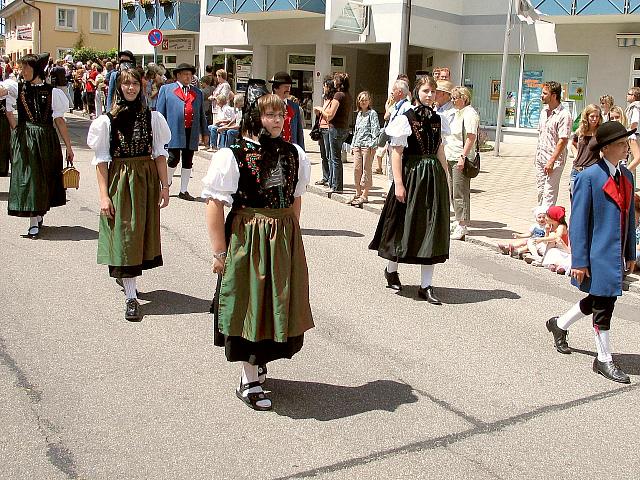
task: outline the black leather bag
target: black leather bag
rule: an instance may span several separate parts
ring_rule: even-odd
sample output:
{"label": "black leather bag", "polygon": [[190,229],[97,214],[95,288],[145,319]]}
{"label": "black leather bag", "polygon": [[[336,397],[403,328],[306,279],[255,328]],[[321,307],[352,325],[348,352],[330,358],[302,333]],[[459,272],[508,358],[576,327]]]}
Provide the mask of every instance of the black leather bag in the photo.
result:
{"label": "black leather bag", "polygon": [[321,139],[320,122],[320,116],[316,115],[315,121],[309,135],[310,135],[311,140],[315,141],[319,141]]}
{"label": "black leather bag", "polygon": [[352,145],[351,144],[353,140],[353,133],[354,132],[350,131],[345,139],[343,143],[350,145]]}
{"label": "black leather bag", "polygon": [[[464,167],[462,172],[464,176],[471,179],[477,177],[480,171],[481,159],[480,161],[479,145],[478,134],[476,131],[476,138],[475,149],[476,153],[475,158],[471,159],[465,156],[465,162]],[[463,120],[463,127],[462,131],[463,135],[463,146],[465,142],[466,136]]]}

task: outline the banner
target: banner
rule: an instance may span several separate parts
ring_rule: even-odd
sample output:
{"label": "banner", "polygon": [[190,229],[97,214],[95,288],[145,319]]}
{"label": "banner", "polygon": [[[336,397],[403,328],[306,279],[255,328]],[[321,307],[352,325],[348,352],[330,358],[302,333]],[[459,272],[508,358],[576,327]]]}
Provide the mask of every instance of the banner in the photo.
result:
{"label": "banner", "polygon": [[162,42],[162,50],[179,51],[194,50],[194,42],[193,38],[188,38],[165,38]]}
{"label": "banner", "polygon": [[541,110],[543,105],[541,99],[543,79],[543,70],[537,70],[535,71],[523,71],[522,96],[520,114],[520,127],[527,128],[537,128],[538,126]]}
{"label": "banner", "polygon": [[30,25],[20,25],[16,27],[16,39],[19,40],[25,40],[29,41],[33,40],[32,31],[32,25],[28,24]]}

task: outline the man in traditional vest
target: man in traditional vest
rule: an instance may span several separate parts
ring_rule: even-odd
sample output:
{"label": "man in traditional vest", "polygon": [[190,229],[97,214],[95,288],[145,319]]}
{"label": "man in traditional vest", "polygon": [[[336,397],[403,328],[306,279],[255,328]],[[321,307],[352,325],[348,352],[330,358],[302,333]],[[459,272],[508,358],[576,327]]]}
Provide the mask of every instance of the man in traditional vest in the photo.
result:
{"label": "man in traditional vest", "polygon": [[157,102],[157,111],[165,117],[171,130],[171,140],[168,146],[169,157],[167,162],[169,183],[171,185],[173,175],[182,156],[181,183],[179,198],[189,201],[196,200],[187,190],[192,167],[194,153],[198,150],[199,141],[206,143],[207,121],[204,109],[203,95],[201,90],[190,85],[196,70],[194,66],[182,62],[173,72],[176,82],[164,85],[160,89]]}
{"label": "man in traditional vest", "polygon": [[304,133],[303,129],[304,125],[303,115],[299,105],[293,102],[289,99],[291,86],[293,82],[291,76],[285,72],[277,72],[269,82],[272,84],[272,93],[281,98],[285,104],[286,111],[282,133],[282,137],[285,141],[296,144],[305,150],[304,139]]}

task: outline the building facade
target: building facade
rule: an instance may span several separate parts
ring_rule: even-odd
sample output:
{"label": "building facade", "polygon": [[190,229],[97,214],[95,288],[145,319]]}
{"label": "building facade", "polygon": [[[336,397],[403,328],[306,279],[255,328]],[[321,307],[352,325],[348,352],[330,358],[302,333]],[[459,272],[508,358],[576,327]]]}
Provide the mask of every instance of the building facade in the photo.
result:
{"label": "building facade", "polygon": [[61,57],[75,46],[81,44],[100,50],[109,50],[118,46],[119,34],[119,0],[35,0],[27,4],[19,0],[15,0],[0,10],[0,16],[5,20],[5,53],[15,60],[26,54],[47,51],[54,57]]}
{"label": "building facade", "polygon": [[[388,94],[389,86],[401,71],[413,79],[418,72],[430,71],[437,66],[450,68],[453,83],[469,86],[473,91],[473,103],[479,111],[483,125],[489,130],[496,125],[500,76],[508,0],[359,0],[180,0],[173,5],[189,3],[199,5],[198,29],[169,28],[166,36],[190,38],[198,45],[193,49],[167,50],[162,59],[198,64],[201,71],[207,63],[224,68],[232,75],[232,85],[241,87],[248,76],[268,78],[277,71],[287,70],[295,81],[291,92],[307,104],[319,104],[323,76],[340,69],[351,75],[352,94],[366,89],[372,94],[374,106],[380,112]],[[563,85],[563,99],[576,116],[587,103],[598,103],[599,95],[610,94],[623,105],[627,88],[640,82],[640,2],[625,0],[532,0],[533,5],[543,13],[545,22],[528,25],[513,15],[509,48],[505,136],[535,134],[540,107],[539,94],[541,82],[555,80]],[[146,39],[144,22],[138,21],[138,31],[130,35],[126,22],[122,23],[124,45],[147,56],[154,53]],[[171,11],[157,3],[156,8],[156,25]],[[137,35],[136,44],[126,36]]]}

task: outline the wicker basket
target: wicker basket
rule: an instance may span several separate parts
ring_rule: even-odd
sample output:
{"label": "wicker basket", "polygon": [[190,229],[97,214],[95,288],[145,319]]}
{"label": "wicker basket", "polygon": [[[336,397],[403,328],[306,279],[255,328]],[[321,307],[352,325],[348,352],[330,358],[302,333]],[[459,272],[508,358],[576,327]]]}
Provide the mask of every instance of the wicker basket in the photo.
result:
{"label": "wicker basket", "polygon": [[79,187],[80,176],[80,172],[72,165],[63,169],[62,173],[63,179],[63,185],[65,189],[73,188],[78,189]]}

